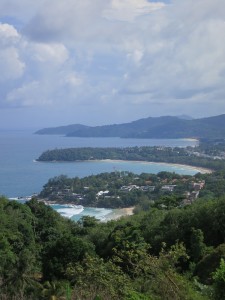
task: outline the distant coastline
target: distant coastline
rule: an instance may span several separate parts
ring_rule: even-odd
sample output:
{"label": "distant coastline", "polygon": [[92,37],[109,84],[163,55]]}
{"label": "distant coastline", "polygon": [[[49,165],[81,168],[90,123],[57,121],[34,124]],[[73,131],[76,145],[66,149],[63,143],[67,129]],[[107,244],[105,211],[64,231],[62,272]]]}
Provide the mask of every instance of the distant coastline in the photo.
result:
{"label": "distant coastline", "polygon": [[35,134],[54,134],[63,135],[69,137],[84,137],[88,138],[92,137],[102,137],[100,138],[111,137],[129,138],[140,139],[195,139],[223,139],[225,135],[225,130],[224,126],[225,120],[225,114],[210,117],[194,119],[190,118],[181,118],[178,116],[172,116],[150,117],[139,119],[128,123],[110,124],[91,126],[80,124],[73,124],[62,126],[41,129],[35,132]]}
{"label": "distant coastline", "polygon": [[58,160],[50,161],[43,161],[33,160],[34,162],[43,163],[67,163],[86,162],[112,162],[110,163],[117,162],[134,163],[141,164],[160,165],[166,165],[170,166],[179,167],[191,170],[196,170],[203,174],[209,174],[214,172],[214,170],[207,168],[200,167],[194,166],[189,165],[185,164],[172,163],[160,162],[141,161],[135,160],[137,161],[127,160],[122,160],[104,159],[92,159],[88,160],[84,160],[68,161],[56,161]]}
{"label": "distant coastline", "polygon": [[170,163],[162,162],[157,162],[143,161],[139,161],[121,160],[104,159],[100,160],[86,160],[89,161],[102,162],[106,161],[111,162],[131,162],[141,164],[148,164],[165,165],[177,167],[181,167],[192,170],[197,170],[201,173],[205,174],[209,174],[214,172],[214,170],[206,168],[194,166],[183,164]]}

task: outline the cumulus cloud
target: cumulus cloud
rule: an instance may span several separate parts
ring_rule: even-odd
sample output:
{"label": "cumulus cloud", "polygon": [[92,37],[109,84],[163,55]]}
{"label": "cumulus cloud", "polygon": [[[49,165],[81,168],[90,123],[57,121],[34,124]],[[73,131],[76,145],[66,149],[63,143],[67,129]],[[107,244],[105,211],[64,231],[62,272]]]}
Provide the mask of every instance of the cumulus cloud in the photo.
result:
{"label": "cumulus cloud", "polygon": [[7,80],[11,80],[16,79],[22,76],[24,72],[25,66],[25,64],[20,60],[19,55],[17,49],[12,47],[8,47],[8,48],[0,50],[0,67],[1,71],[0,76],[0,82],[3,82]]}
{"label": "cumulus cloud", "polygon": [[13,26],[8,24],[4,24],[0,23],[0,39],[1,45],[2,47],[13,44],[17,42],[19,38],[19,35],[17,31]]}
{"label": "cumulus cloud", "polygon": [[130,21],[134,21],[138,16],[142,16],[146,14],[148,14],[165,6],[165,4],[161,2],[156,3],[152,3],[145,0],[126,0],[122,1],[118,0],[112,0],[112,1],[109,6],[103,13],[104,17],[108,18],[109,20]]}
{"label": "cumulus cloud", "polygon": [[15,107],[20,106],[32,106],[34,105],[41,100],[42,100],[42,95],[41,97],[42,92],[42,88],[39,83],[39,82],[34,81],[27,84],[25,84],[20,87],[16,89],[14,89],[8,93],[6,100],[9,106]]}
{"label": "cumulus cloud", "polygon": [[17,49],[16,45],[20,37],[16,29],[12,26],[8,24],[4,24],[0,23],[0,67],[1,71],[0,76],[0,82],[4,82],[7,80],[13,80],[18,78],[22,76],[24,72],[25,67],[25,63],[20,58],[18,49]]}
{"label": "cumulus cloud", "polygon": [[164,1],[130,0],[64,0],[44,0],[36,3],[26,0],[9,0],[0,2],[0,16],[12,16],[24,24],[20,30],[11,24],[0,24],[0,68],[5,71],[0,74],[0,82],[11,81],[8,90],[2,88],[4,105],[46,105],[67,103],[72,106],[81,105],[103,105],[106,109],[115,105],[126,111],[128,106],[135,114],[138,105],[142,113],[148,109],[160,114],[160,108],[165,110],[161,114],[171,113],[180,109],[195,113],[206,103],[214,102],[213,107],[214,111],[225,112],[225,104],[222,100],[225,95],[224,81],[225,77],[225,43],[223,38],[225,30],[225,7],[224,0],[173,0],[167,5]]}
{"label": "cumulus cloud", "polygon": [[[169,8],[164,17],[169,21],[166,27],[161,29],[156,40],[156,42],[162,46],[154,53],[146,51],[142,66],[137,73],[133,75],[128,87],[131,92],[148,91],[157,97],[168,99],[173,98],[188,98],[199,93],[207,92],[207,90],[218,89],[218,86],[223,86],[225,65],[225,44],[223,39],[221,38],[225,28],[224,16],[212,14],[212,3],[208,1],[200,1],[202,6],[200,11],[198,2],[189,1],[189,6],[186,5],[185,10],[181,10],[183,7],[181,2],[173,9]],[[193,15],[194,24],[190,24],[192,16]],[[198,7],[199,15],[195,12]],[[223,1],[217,1],[219,5]],[[197,19],[197,16],[202,18]]]}
{"label": "cumulus cloud", "polygon": [[38,60],[38,61],[42,63],[51,62],[58,64],[60,64],[64,62],[68,59],[68,52],[64,45],[60,44],[47,44],[37,43],[32,46],[35,53],[34,54],[34,58]]}

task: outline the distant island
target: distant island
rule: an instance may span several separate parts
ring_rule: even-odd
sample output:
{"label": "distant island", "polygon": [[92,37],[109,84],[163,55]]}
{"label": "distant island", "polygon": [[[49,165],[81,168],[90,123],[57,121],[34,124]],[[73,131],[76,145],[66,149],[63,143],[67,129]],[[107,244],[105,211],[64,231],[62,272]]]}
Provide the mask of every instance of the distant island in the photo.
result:
{"label": "distant island", "polygon": [[141,119],[128,123],[97,126],[88,126],[80,124],[76,124],[38,130],[35,134],[46,135],[52,134],[59,135],[63,135],[69,137],[109,137],[132,138],[177,139],[182,138],[209,139],[225,139],[225,115],[224,115],[195,119],[190,119],[173,116],[151,117]]}

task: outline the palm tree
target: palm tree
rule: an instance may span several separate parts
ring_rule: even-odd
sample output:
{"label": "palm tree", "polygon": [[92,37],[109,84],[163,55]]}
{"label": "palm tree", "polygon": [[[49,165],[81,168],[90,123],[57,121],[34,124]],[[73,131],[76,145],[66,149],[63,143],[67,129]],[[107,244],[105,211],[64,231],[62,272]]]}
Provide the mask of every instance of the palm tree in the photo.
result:
{"label": "palm tree", "polygon": [[67,297],[65,297],[66,291],[65,285],[60,282],[52,282],[46,281],[43,286],[44,288],[42,291],[42,296],[44,299],[55,300],[67,300]]}

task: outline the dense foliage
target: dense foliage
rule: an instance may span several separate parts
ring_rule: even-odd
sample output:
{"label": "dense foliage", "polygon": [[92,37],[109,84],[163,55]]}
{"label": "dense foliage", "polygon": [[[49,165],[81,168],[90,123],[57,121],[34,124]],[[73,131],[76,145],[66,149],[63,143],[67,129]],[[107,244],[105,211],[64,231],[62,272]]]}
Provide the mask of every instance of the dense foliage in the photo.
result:
{"label": "dense foliage", "polygon": [[9,201],[2,197],[0,201],[0,287],[1,291],[0,299],[16,299],[20,300],[37,299],[99,299],[103,300],[118,299],[132,300],[139,299],[224,299],[225,220],[225,198],[197,201],[192,205],[181,208],[162,209],[154,208],[145,211],[141,210],[135,215],[106,223],[99,223],[94,217],[83,217],[79,222],[75,223],[60,216],[48,206],[33,200],[23,205],[13,201]]}
{"label": "dense foliage", "polygon": [[[44,199],[47,201],[55,201],[58,203],[68,203],[93,207],[116,208],[129,207],[143,203],[147,200],[149,205],[153,201],[158,200],[158,204],[164,200],[169,199],[176,199],[181,201],[184,197],[183,195],[186,190],[191,190],[191,183],[196,178],[186,175],[180,175],[173,173],[165,172],[161,172],[156,175],[154,174],[144,174],[136,175],[130,172],[114,172],[110,173],[104,173],[81,178],[69,178],[63,175],[52,178],[45,184],[43,189],[39,195],[39,199]],[[176,185],[173,192],[162,191],[162,186],[166,183],[176,183]],[[178,202],[173,204],[178,206]]]}
{"label": "dense foliage", "polygon": [[[119,208],[135,206],[136,211],[153,207],[168,209],[185,205],[190,204],[198,199],[210,200],[225,195],[225,171],[219,171],[207,174],[198,173],[194,176],[186,175],[181,175],[164,171],[157,174],[153,174],[143,173],[139,175],[124,171],[120,172],[104,173],[81,178],[69,178],[63,175],[52,178],[46,183],[38,198],[47,201],[53,201],[59,203],[80,205],[92,207]],[[198,184],[204,184],[197,189]]]}

